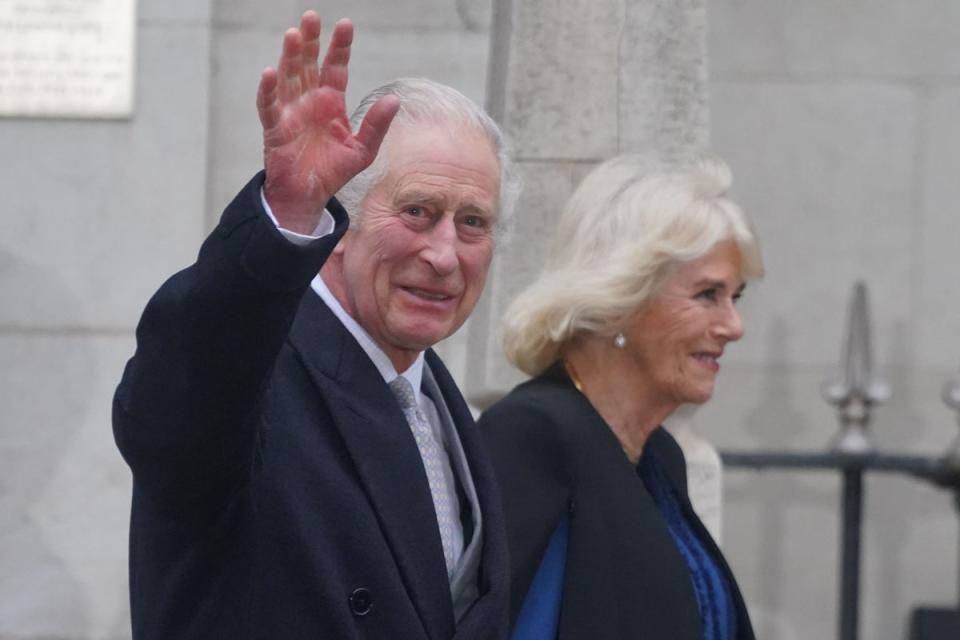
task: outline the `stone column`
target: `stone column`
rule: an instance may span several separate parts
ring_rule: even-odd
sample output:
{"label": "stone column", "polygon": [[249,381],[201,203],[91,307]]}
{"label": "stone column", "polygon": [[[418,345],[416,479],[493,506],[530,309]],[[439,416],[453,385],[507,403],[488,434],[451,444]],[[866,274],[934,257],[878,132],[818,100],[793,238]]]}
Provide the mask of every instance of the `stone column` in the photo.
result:
{"label": "stone column", "polygon": [[518,207],[511,243],[499,248],[483,297],[469,324],[464,384],[469,401],[483,409],[523,377],[505,361],[500,344],[500,321],[510,300],[539,273],[554,221],[567,197],[586,172],[596,163],[619,153],[653,151],[677,154],[706,144],[708,136],[706,84],[706,0],[495,0],[488,79],[487,107],[512,139],[517,167],[525,186]]}

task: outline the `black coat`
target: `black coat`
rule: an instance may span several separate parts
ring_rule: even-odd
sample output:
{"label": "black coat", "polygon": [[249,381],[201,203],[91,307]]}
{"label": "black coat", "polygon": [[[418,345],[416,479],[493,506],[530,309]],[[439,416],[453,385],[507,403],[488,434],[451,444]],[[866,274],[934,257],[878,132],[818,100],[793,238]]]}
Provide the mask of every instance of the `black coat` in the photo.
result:
{"label": "black coat", "polygon": [[284,239],[264,214],[260,199],[261,173],[235,198],[202,248],[197,262],[165,283],[148,304],[137,331],[137,351],[127,367],[114,401],[115,440],[134,473],[130,546],[130,586],[134,639],[145,640],[420,638],[501,638],[506,626],[507,560],[498,496],[470,412],[441,361],[430,351],[426,359],[457,425],[479,498],[485,526],[478,599],[455,628],[449,585],[430,493],[414,438],[390,390],[366,354],[308,285],[347,227],[345,211],[331,200],[336,229],[332,235],[298,248]]}
{"label": "black coat", "polygon": [[[502,487],[511,561],[511,623],[516,619],[547,542],[563,513],[571,515],[558,637],[562,640],[703,640],[703,629],[689,571],[635,466],[629,462],[609,426],[574,386],[561,365],[555,365],[542,375],[522,384],[483,414],[478,423]],[[737,619],[738,640],[754,639],[743,599],[723,556],[693,510],[687,497],[684,457],[678,445],[663,428],[657,428],[645,442],[644,455],[657,455],[682,502],[681,506],[696,533],[716,559],[731,586]]]}

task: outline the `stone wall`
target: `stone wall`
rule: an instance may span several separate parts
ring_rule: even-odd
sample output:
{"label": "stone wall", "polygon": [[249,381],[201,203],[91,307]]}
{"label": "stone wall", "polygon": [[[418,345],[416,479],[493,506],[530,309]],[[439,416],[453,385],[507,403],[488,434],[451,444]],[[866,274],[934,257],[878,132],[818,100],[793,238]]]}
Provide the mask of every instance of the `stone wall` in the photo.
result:
{"label": "stone wall", "polygon": [[[863,279],[869,286],[876,365],[893,389],[891,401],[877,410],[872,432],[880,451],[910,454],[942,454],[957,432],[957,418],[940,400],[940,387],[960,367],[959,218],[960,119],[960,62],[954,47],[960,32],[960,5],[946,0],[912,2],[727,0],[710,3],[711,118],[713,147],[733,164],[737,196],[757,222],[768,270],[766,279],[749,289],[743,303],[748,335],[729,351],[714,400],[692,417],[700,432],[724,448],[818,450],[838,431],[834,414],[819,396],[820,383],[837,370],[847,301],[855,280]],[[839,564],[839,477],[829,473],[754,473],[726,470],[724,542],[758,621],[758,636],[785,640],[834,637]],[[953,604],[958,601],[958,513],[948,494],[902,475],[870,474],[866,481],[860,638],[903,638],[910,608],[921,603]]]}
{"label": "stone wall", "polygon": [[210,3],[201,0],[149,1],[140,3],[136,39],[135,114],[128,120],[0,119],[0,146],[3,150],[0,190],[4,195],[4,223],[0,241],[0,407],[0,617],[0,638],[129,638],[126,561],[131,476],[113,444],[110,423],[111,396],[124,363],[133,351],[132,330],[151,291],[178,267],[189,263],[206,231],[202,208],[207,188],[208,122],[210,81]]}

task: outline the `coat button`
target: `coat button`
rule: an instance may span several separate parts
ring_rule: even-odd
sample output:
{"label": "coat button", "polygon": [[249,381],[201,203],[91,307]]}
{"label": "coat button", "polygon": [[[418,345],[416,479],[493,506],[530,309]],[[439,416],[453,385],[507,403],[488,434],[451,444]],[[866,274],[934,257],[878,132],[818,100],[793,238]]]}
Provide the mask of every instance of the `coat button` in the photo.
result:
{"label": "coat button", "polygon": [[352,612],[356,616],[364,616],[369,613],[373,606],[372,596],[369,590],[365,588],[356,588],[350,595],[348,599]]}

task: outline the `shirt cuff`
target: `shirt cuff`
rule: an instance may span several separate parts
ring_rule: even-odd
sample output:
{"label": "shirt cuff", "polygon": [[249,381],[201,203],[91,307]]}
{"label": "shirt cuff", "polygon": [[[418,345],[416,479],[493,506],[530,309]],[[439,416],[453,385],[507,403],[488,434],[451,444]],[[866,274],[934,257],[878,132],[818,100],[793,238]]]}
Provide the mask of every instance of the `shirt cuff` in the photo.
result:
{"label": "shirt cuff", "polygon": [[292,243],[299,246],[303,246],[317,239],[330,234],[334,230],[335,222],[332,215],[325,208],[322,214],[319,222],[312,234],[303,234],[281,227],[278,221],[272,211],[265,197],[264,189],[261,186],[260,193],[261,200],[264,210],[283,237]]}

